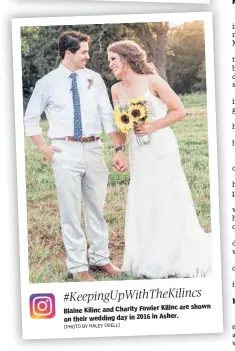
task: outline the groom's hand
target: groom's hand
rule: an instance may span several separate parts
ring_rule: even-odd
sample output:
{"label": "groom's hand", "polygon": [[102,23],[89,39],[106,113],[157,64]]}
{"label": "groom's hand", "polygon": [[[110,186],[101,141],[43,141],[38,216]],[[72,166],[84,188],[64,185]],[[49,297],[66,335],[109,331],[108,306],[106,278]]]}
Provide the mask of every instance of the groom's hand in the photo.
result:
{"label": "groom's hand", "polygon": [[56,152],[60,152],[63,151],[59,148],[55,146],[51,146],[45,145],[44,146],[40,148],[40,150],[43,154],[46,159],[51,162],[53,158],[54,153]]}
{"label": "groom's hand", "polygon": [[121,150],[115,153],[113,160],[113,167],[119,172],[124,172],[128,170],[127,159],[126,160],[126,155],[124,151]]}

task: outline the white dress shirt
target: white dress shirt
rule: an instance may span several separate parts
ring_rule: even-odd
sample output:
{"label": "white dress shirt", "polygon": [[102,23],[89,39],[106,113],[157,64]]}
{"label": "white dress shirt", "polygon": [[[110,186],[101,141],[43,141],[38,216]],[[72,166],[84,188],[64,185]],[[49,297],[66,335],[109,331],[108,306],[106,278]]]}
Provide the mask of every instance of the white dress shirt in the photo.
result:
{"label": "white dress shirt", "polygon": [[[34,90],[30,99],[24,116],[25,132],[27,136],[40,135],[41,129],[39,123],[44,110],[49,124],[48,136],[50,139],[69,136],[74,136],[74,115],[72,93],[72,79],[69,77],[72,72],[61,63],[59,67],[47,74],[36,83]],[[114,131],[113,120],[113,112],[112,108],[103,79],[97,72],[84,68],[76,71],[77,75],[77,83],[80,99],[83,137],[94,136],[99,136],[102,131],[101,123],[103,125],[105,133],[108,134]],[[94,80],[89,89],[89,79]]]}

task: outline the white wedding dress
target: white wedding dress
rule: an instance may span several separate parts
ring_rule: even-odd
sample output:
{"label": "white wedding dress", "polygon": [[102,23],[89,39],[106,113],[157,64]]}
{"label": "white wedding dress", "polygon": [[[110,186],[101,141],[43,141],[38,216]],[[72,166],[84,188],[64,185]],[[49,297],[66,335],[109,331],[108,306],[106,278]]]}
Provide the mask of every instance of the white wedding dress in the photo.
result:
{"label": "white wedding dress", "polygon": [[[207,277],[211,275],[211,234],[204,233],[199,223],[189,187],[182,166],[177,141],[170,127],[154,131],[151,136],[151,140],[148,145],[140,146],[136,140],[136,136],[133,131],[129,132],[129,146],[130,178],[125,223],[125,250],[122,271],[149,278],[166,278],[170,276],[185,277]],[[148,90],[144,96],[152,105],[155,120],[164,117],[167,111],[163,102]]]}

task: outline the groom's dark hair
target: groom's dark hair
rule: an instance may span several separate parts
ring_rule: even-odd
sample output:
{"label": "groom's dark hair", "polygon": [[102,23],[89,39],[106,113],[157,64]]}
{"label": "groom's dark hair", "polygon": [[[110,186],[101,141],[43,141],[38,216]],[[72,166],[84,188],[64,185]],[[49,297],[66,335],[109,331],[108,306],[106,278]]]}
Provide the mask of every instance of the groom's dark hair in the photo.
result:
{"label": "groom's dark hair", "polygon": [[83,42],[90,42],[91,40],[91,38],[87,35],[77,31],[68,31],[61,33],[59,37],[59,54],[62,59],[64,58],[66,50],[68,50],[74,53],[78,50],[80,49],[80,43]]}

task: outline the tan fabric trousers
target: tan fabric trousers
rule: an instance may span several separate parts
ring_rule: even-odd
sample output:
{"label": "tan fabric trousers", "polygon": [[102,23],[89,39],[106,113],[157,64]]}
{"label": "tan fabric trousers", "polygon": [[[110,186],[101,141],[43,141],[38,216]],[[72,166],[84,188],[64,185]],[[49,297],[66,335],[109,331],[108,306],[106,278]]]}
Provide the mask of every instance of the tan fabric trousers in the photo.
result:
{"label": "tan fabric trousers", "polygon": [[[106,196],[108,176],[108,172],[103,155],[103,145],[100,140],[92,142],[83,143],[70,141],[57,140],[53,140],[52,145],[60,148],[63,152],[55,152],[52,162],[54,176],[57,192],[60,214],[63,239],[67,254],[67,266],[69,272],[74,273],[88,270],[88,263],[99,266],[109,263],[108,234],[108,229],[103,214],[104,205]],[[81,225],[81,206],[83,202],[83,206],[85,219],[85,231],[90,245],[87,253],[87,242],[86,237]]]}

